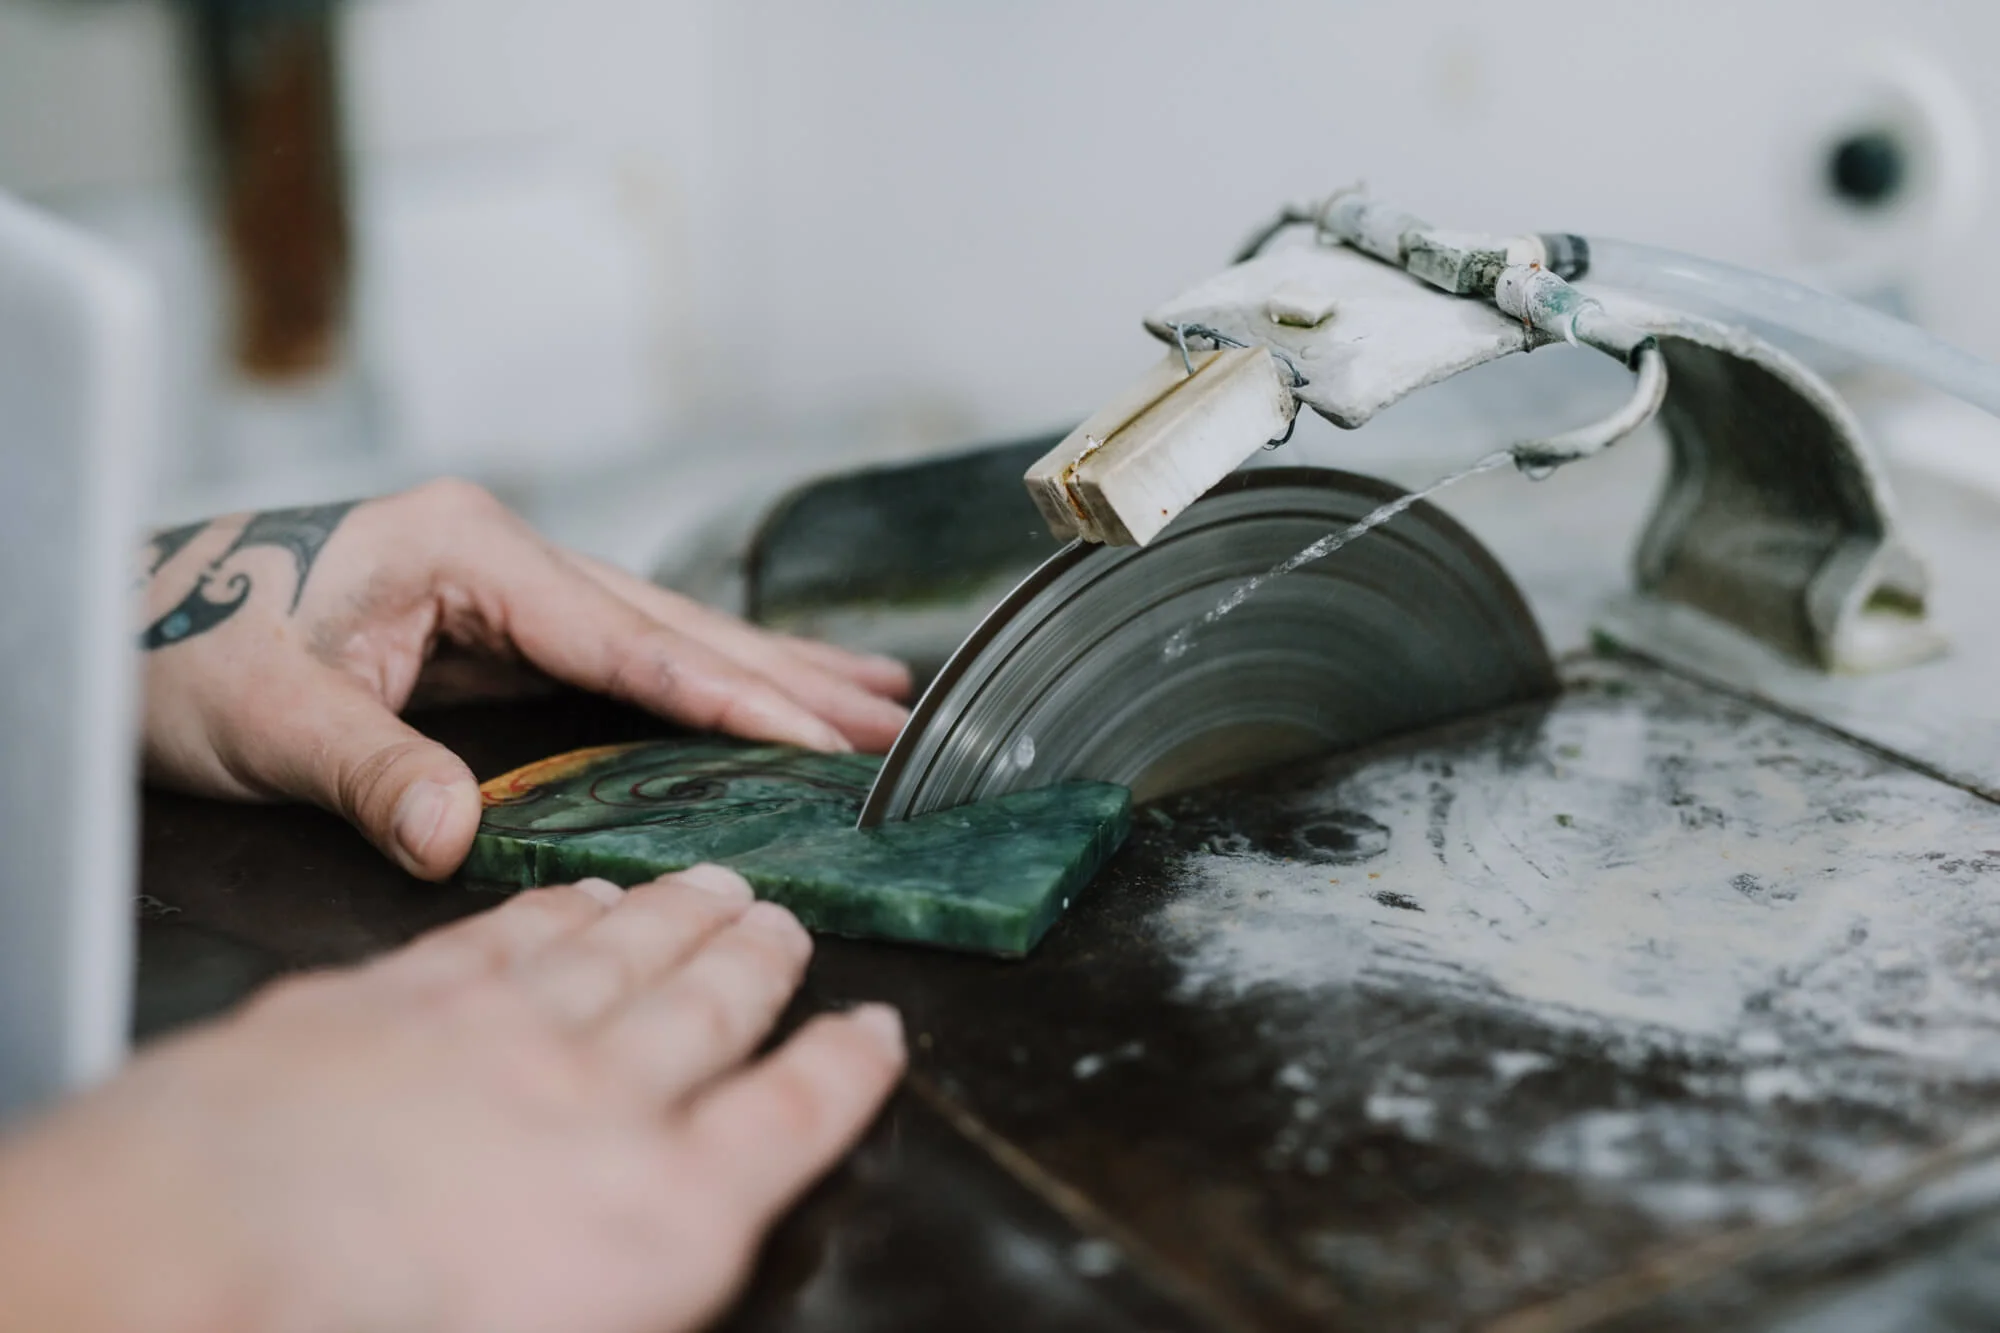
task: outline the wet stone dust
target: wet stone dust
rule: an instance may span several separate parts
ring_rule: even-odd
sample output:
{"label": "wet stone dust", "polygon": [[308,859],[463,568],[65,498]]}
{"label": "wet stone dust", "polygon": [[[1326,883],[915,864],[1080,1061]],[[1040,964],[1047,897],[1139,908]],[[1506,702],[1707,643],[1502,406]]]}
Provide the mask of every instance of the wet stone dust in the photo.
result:
{"label": "wet stone dust", "polygon": [[[1597,661],[1573,669],[1563,699],[1326,764],[1162,804],[1138,820],[1173,887],[1145,927],[1176,973],[1170,996],[1211,1022],[1251,1021],[1264,1049],[1266,1094],[1292,1112],[1268,1126],[1261,1152],[1268,1171],[1328,1181],[1353,1169],[1358,1136],[1524,1179],[1561,1179],[1628,1221],[1629,1237],[1601,1218],[1573,1231],[1547,1213],[1483,1257],[1467,1231],[1440,1249],[1337,1206],[1302,1232],[1302,1266],[1350,1296],[1459,1275],[1464,1308],[1505,1308],[1525,1292],[1619,1265],[1618,1248],[1795,1217],[1831,1185],[1883,1178],[1967,1126],[2000,1095],[2000,808],[1810,728],[1644,668]],[[1489,1201],[1429,1212],[1442,1246],[1456,1225],[1500,1222]]]}
{"label": "wet stone dust", "polygon": [[2000,1106],[2000,807],[1799,723],[1636,663],[1598,659],[1569,667],[1561,697],[1141,807],[1128,842],[1025,962],[976,966],[914,951],[827,947],[815,968],[822,997],[881,996],[905,1007],[920,1076],[1122,1230],[1135,1266],[1199,1291],[1225,1327],[1455,1331],[1646,1267],[1689,1246],[1802,1217],[1848,1186],[1893,1182]]}

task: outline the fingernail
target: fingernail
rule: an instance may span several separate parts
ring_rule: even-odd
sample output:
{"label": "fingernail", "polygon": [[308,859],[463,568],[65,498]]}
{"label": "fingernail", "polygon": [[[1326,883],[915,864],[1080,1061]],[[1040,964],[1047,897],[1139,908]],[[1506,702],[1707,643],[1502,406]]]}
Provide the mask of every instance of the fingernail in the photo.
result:
{"label": "fingernail", "polygon": [[799,743],[808,748],[827,753],[852,753],[855,747],[844,735],[829,725],[816,721],[812,726],[802,726],[798,729],[800,738]]}
{"label": "fingernail", "polygon": [[848,1015],[857,1026],[878,1040],[885,1049],[899,1058],[904,1054],[905,1046],[903,1025],[899,1012],[890,1005],[871,1003],[858,1006],[850,1011]]}
{"label": "fingernail", "polygon": [[572,886],[575,890],[582,892],[608,907],[614,906],[624,897],[624,890],[610,881],[600,878],[590,878],[575,882]]}
{"label": "fingernail", "polygon": [[801,710],[772,704],[758,706],[757,711],[780,734],[777,738],[802,747],[828,753],[851,753],[854,748],[844,735],[823,720]]}
{"label": "fingernail", "polygon": [[755,903],[743,919],[746,925],[788,933],[795,932],[804,933],[803,928],[792,913],[781,905],[770,901]]}
{"label": "fingernail", "polygon": [[907,721],[910,711],[907,706],[890,699],[877,695],[868,697],[866,705],[874,714],[877,719],[899,728]]}
{"label": "fingernail", "polygon": [[420,780],[409,787],[398,802],[393,824],[396,840],[412,863],[421,865],[451,807],[451,788],[429,780]]}
{"label": "fingernail", "polygon": [[801,958],[809,958],[813,950],[812,937],[789,910],[774,902],[762,901],[752,904],[738,924],[765,935]]}
{"label": "fingernail", "polygon": [[693,887],[736,902],[749,902],[754,896],[752,888],[742,876],[720,865],[705,863],[690,867],[673,877]]}

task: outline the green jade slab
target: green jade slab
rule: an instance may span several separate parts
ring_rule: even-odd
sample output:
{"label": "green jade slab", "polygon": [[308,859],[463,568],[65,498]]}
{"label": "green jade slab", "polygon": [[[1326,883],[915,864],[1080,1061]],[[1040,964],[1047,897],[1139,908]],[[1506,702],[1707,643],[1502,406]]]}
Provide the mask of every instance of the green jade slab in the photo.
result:
{"label": "green jade slab", "polygon": [[596,876],[629,886],[706,861],[724,864],[744,875],[760,896],[785,905],[810,929],[860,938],[910,942],[1011,957],[1027,954],[1130,831],[1130,796],[1125,787],[1080,781],[1019,793],[866,831],[853,826],[881,760],[866,756],[822,754],[785,747],[705,739],[603,747],[556,756],[485,784],[486,813],[461,877],[528,887]]}

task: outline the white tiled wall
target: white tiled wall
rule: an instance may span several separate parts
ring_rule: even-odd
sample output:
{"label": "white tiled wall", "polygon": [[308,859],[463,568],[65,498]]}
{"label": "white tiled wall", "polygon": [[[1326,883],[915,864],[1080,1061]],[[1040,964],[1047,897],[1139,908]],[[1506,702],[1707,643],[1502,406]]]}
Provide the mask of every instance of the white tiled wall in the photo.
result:
{"label": "white tiled wall", "polygon": [[[1632,3],[1386,4],[1348,0],[1023,0],[1003,5],[914,0],[352,0],[344,22],[364,259],[360,345],[348,391],[269,402],[212,370],[215,319],[170,0],[0,0],[0,181],[107,228],[171,280],[188,341],[175,421],[183,474],[269,475],[326,485],[301,459],[350,432],[381,445],[365,476],[453,467],[518,479],[748,440],[776,441],[757,466],[803,469],[832,454],[1041,427],[1081,414],[1151,354],[1136,325],[1142,310],[1213,268],[1274,204],[1360,177],[1441,223],[1596,229],[1772,266],[1857,265],[1902,284],[1923,316],[1987,352],[2000,351],[2000,271],[1952,262],[1942,240],[1994,231],[1983,168],[2000,136],[2000,92],[1984,66],[2000,37],[2000,9],[1983,0]],[[1827,203],[1817,177],[1827,139],[1912,82],[1969,149],[1952,217],[1917,211],[1871,232]]]}

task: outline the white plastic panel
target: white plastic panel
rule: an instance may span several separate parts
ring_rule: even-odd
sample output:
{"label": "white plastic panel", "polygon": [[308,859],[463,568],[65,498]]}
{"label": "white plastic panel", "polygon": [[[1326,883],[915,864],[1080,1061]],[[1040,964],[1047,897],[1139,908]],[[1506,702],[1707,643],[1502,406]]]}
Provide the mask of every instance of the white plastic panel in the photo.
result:
{"label": "white plastic panel", "polygon": [[135,650],[128,613],[142,468],[155,409],[155,327],[147,288],[95,244],[0,195],[0,580],[7,592],[0,628],[0,1027],[0,1118],[23,1110],[113,1068],[124,1050],[129,1019],[132,959],[135,808]]}

